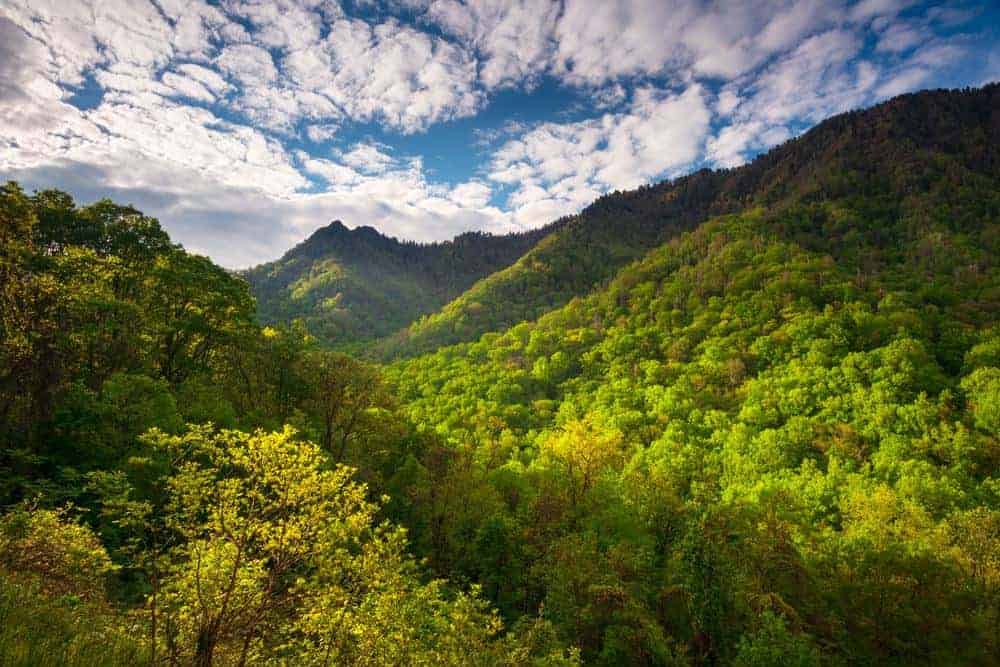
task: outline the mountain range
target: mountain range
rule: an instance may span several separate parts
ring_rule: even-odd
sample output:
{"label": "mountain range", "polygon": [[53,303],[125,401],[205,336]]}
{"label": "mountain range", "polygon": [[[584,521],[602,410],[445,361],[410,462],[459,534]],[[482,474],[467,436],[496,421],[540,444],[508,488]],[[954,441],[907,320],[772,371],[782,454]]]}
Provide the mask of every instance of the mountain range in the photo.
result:
{"label": "mountain range", "polygon": [[579,213],[530,232],[499,236],[467,232],[450,242],[431,244],[400,242],[364,225],[351,230],[336,220],[275,261],[244,272],[258,303],[259,318],[265,323],[286,323],[300,318],[310,332],[327,344],[357,347],[359,342],[379,340],[372,350],[381,359],[410,356],[507,328],[536,317],[594,289],[652,249],[715,216],[760,208],[779,211],[798,204],[834,199],[843,195],[883,197],[919,188],[922,172],[945,165],[955,180],[971,174],[996,174],[1000,142],[998,85],[961,91],[929,91],[897,97],[878,106],[833,117],[736,169],[701,170],[684,177],[602,197]]}
{"label": "mountain range", "polygon": [[237,275],[173,243],[156,219],[107,200],[81,207],[57,189],[27,193],[14,181],[0,187],[0,632],[2,665],[306,664],[774,666],[1000,665],[1000,84],[975,89],[925,91],[834,117],[737,169],[706,171],[601,198],[581,212],[534,231],[504,236],[467,233],[447,243],[415,244],[338,222],[320,230],[277,261]]}
{"label": "mountain range", "polygon": [[264,323],[287,323],[301,318],[310,332],[325,343],[344,345],[386,336],[435,311],[464,292],[478,280],[508,266],[561,224],[557,222],[542,228],[522,233],[499,236],[474,232],[464,233],[447,242],[428,244],[398,241],[364,225],[350,230],[341,221],[335,221],[317,231],[278,260],[243,272],[257,299],[259,316]]}

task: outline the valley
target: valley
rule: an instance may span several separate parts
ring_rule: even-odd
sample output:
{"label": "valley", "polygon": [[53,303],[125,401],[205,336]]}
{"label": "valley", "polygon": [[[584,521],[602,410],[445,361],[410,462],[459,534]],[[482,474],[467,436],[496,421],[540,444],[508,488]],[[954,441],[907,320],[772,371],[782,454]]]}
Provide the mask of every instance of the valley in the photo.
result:
{"label": "valley", "polygon": [[830,118],[737,168],[709,170],[601,197],[578,213],[516,235],[468,233],[442,244],[399,241],[357,221],[331,222],[274,262],[231,272],[173,242],[155,218],[109,200],[82,206],[57,189],[29,193],[12,181],[0,190],[0,658],[4,664],[703,665],[996,664],[1000,656],[1000,83],[977,88],[921,91]]}

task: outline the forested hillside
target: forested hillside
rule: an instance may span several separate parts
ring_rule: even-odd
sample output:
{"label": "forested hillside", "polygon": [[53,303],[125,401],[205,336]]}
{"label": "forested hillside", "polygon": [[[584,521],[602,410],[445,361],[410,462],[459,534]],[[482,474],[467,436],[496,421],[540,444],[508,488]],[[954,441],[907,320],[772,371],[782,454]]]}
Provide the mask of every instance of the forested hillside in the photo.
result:
{"label": "forested hillside", "polygon": [[776,209],[848,194],[891,193],[902,197],[900,178],[918,180],[918,175],[948,161],[977,172],[995,170],[1000,156],[1000,132],[997,119],[1000,96],[996,85],[976,90],[927,92],[899,97],[871,109],[848,113],[829,119],[801,136],[734,170],[703,171],[629,192],[618,192],[602,197],[540,243],[514,265],[482,281],[435,314],[426,316],[381,346],[384,357],[409,356],[454,343],[470,341],[487,332],[503,330],[523,320],[532,319],[589,291],[653,248],[714,216],[760,206]]}
{"label": "forested hillside", "polygon": [[429,244],[403,242],[384,236],[371,227],[346,228],[339,220],[319,230],[280,259],[243,272],[258,303],[258,317],[263,324],[288,324],[297,319],[302,321],[308,331],[328,345],[346,346],[395,333],[423,315],[431,313],[472,286],[475,281],[507,267],[559,224],[527,232],[500,236],[478,233],[465,233],[448,242]]}
{"label": "forested hillside", "polygon": [[[608,286],[534,321],[389,367],[388,374],[410,418],[452,443],[447,461],[413,462],[399,498],[412,538],[437,570],[481,582],[508,619],[540,608],[589,664],[991,664],[999,661],[1000,447],[1000,164],[997,155],[997,86],[981,91],[919,95],[823,125],[874,128],[888,157],[863,171],[839,172],[819,162],[796,170],[814,175],[795,205],[786,198],[707,221],[621,270]],[[919,143],[908,140],[921,126],[942,133]],[[885,124],[908,108],[899,128]]]}
{"label": "forested hillside", "polygon": [[[402,335],[382,342],[384,353],[405,356],[380,367],[322,345],[307,327],[341,346],[383,330],[354,311],[286,325],[296,311],[257,314],[248,282],[173,244],[156,220],[108,200],[81,207],[57,190],[27,194],[13,182],[0,191],[0,663],[14,665],[856,665],[983,665],[1000,661],[1000,88],[920,93],[832,119],[738,170],[708,172],[607,198],[537,238],[476,237],[422,249],[335,224],[270,266],[275,305],[297,290],[345,299],[357,281],[360,304],[413,297],[393,317],[423,298],[388,276],[423,275],[424,285],[472,285],[476,274],[532,249]],[[349,259],[379,256],[369,269]]]}
{"label": "forested hillside", "polygon": [[107,201],[80,208],[64,193],[46,190],[29,197],[10,182],[0,190],[0,504],[0,665],[266,664],[522,664],[534,657],[555,664],[570,660],[543,619],[506,627],[477,591],[430,578],[410,552],[403,527],[386,521],[383,494],[400,461],[432,444],[401,418],[374,368],[316,347],[302,329],[259,328],[246,282],[172,244],[155,219]]}

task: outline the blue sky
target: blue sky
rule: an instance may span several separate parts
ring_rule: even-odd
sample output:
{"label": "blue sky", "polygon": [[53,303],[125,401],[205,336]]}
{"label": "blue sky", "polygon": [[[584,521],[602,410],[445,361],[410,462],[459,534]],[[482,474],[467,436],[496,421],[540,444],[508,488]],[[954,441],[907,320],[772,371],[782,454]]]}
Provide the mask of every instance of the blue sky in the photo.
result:
{"label": "blue sky", "polygon": [[765,0],[713,2],[698,0],[19,0],[0,0],[0,177],[18,179],[28,188],[59,187],[86,203],[107,195],[157,216],[175,240],[232,268],[275,258],[317,228],[337,218],[349,226],[370,225],[397,237],[426,241],[446,239],[471,228],[498,233],[535,227],[580,209],[601,194],[687,173],[695,168],[736,166],[831,115],[920,88],[980,85],[1000,78],[1000,2],[917,3],[904,0]]}

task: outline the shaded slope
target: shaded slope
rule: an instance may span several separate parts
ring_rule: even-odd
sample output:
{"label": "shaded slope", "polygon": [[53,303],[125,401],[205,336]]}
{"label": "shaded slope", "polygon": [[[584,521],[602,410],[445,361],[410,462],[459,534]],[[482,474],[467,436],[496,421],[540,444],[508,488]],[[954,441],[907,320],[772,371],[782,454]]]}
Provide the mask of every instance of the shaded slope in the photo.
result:
{"label": "shaded slope", "polygon": [[778,210],[802,203],[825,201],[845,195],[905,197],[908,190],[925,188],[922,173],[945,164],[953,173],[945,178],[960,178],[965,172],[996,175],[1000,162],[1000,86],[994,84],[980,89],[957,91],[932,91],[902,96],[867,110],[850,112],[828,119],[802,136],[776,148],[740,168],[715,171],[703,170],[676,180],[602,197],[544,240],[509,268],[486,278],[438,312],[420,320],[381,346],[385,357],[414,355],[453,343],[471,340],[488,331],[501,331],[523,320],[532,319],[589,291],[652,248],[714,216],[763,205]]}
{"label": "shaded slope", "polygon": [[301,318],[310,332],[325,343],[343,345],[387,335],[405,326],[420,316],[433,311],[469,287],[478,279],[506,267],[541,239],[551,228],[502,236],[474,233],[463,234],[448,243],[418,244],[384,236],[371,227],[359,227],[352,230],[336,221],[318,231],[279,260],[250,269],[244,273],[258,302],[259,317],[263,323],[286,323]]}

